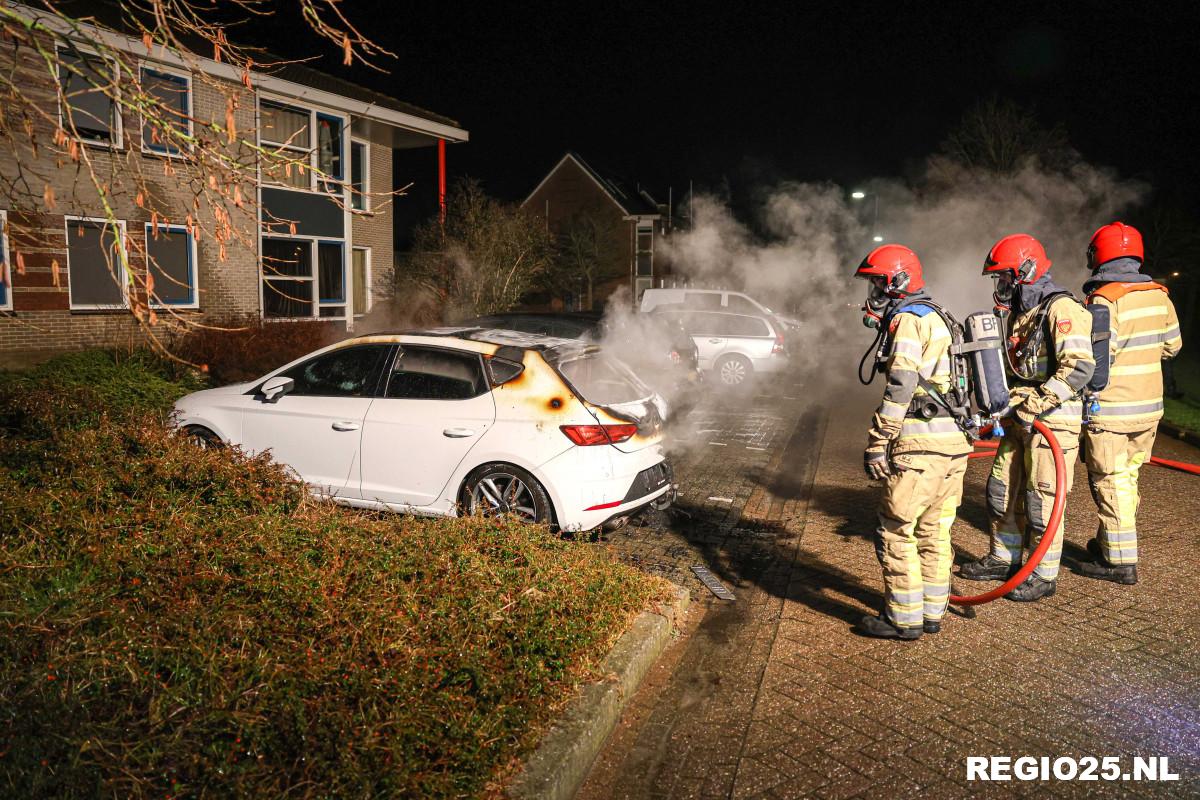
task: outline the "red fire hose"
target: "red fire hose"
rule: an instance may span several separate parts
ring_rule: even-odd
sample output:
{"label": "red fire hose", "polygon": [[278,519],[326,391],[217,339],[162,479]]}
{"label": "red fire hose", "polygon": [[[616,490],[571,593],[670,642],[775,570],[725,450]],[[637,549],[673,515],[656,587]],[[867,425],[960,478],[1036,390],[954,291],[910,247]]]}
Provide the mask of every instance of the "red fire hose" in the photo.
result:
{"label": "red fire hose", "polygon": [[[1026,580],[1038,565],[1055,538],[1053,533],[1061,522],[1066,498],[1065,460],[1056,438],[1051,430],[1040,420],[1034,420],[1033,428],[1045,438],[1050,447],[1054,460],[1056,479],[1055,494],[1048,522],[1039,543],[1021,568],[1012,576],[998,587],[977,595],[964,596],[950,595],[949,602],[955,605],[972,606],[990,602],[1006,594]],[[970,457],[980,457],[995,454],[981,453],[973,453]],[[986,442],[985,447],[998,447],[999,443]]]}
{"label": "red fire hose", "polygon": [[[1023,566],[1011,577],[998,587],[978,595],[964,596],[950,595],[950,603],[966,606],[983,604],[1001,597],[1023,582],[1037,567],[1054,538],[1052,534],[1061,521],[1066,494],[1065,461],[1058,442],[1048,427],[1040,420],[1035,420],[1033,426],[1036,431],[1045,437],[1054,457],[1056,480],[1055,495],[1047,527],[1038,545]],[[1151,456],[1149,463],[1163,467],[1200,475],[1200,466]],[[993,440],[980,440],[975,443],[975,447],[983,451],[969,454],[969,458],[993,457],[999,446],[1000,442]]]}
{"label": "red fire hose", "polygon": [[[1167,468],[1185,472],[1196,475],[1200,475],[1200,465],[1193,464],[1165,459],[1152,455],[1148,463]],[[1000,442],[993,440],[978,441],[974,444],[977,449],[992,450],[998,448]],[[976,452],[969,455],[969,458],[977,458],[990,457],[995,454],[985,452]]]}

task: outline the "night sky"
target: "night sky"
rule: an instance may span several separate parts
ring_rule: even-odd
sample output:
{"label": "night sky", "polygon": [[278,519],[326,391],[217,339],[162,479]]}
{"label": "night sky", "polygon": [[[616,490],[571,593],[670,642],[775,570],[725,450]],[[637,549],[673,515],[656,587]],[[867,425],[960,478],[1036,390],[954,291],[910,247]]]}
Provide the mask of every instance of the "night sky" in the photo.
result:
{"label": "night sky", "polygon": [[[985,3],[803,3],[760,10],[729,3],[708,10],[694,4],[492,4],[448,2],[404,5],[356,0],[344,4],[347,13],[399,57],[381,61],[392,74],[340,70],[337,53],[328,55],[318,66],[452,118],[470,131],[471,142],[449,149],[451,175],[474,175],[494,195],[521,200],[567,148],[644,186],[665,202],[668,184],[680,195],[690,178],[699,187],[768,185],[781,179],[834,180],[849,185],[873,175],[896,176],[934,150],[951,124],[975,101],[995,94],[1031,106],[1047,125],[1061,123],[1084,158],[1151,181],[1160,192],[1191,200],[1200,160],[1196,151],[1200,90],[1193,77],[1200,11],[1177,4]],[[300,31],[274,20],[271,48],[296,56],[331,50]]]}

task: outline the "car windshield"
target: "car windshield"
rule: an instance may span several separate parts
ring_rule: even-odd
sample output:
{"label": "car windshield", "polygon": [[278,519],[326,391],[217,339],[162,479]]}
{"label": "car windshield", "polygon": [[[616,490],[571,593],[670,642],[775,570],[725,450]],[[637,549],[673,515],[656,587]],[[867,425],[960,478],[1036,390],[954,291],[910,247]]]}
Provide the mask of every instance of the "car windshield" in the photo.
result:
{"label": "car windshield", "polygon": [[620,363],[602,355],[593,355],[570,360],[559,365],[560,372],[584,399],[598,405],[614,405],[642,401],[651,394],[650,390]]}

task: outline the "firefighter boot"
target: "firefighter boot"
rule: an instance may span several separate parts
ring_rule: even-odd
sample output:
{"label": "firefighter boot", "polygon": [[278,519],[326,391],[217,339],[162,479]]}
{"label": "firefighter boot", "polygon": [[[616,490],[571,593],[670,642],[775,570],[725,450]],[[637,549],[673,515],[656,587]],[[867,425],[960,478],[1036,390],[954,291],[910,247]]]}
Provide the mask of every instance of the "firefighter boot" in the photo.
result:
{"label": "firefighter boot", "polygon": [[1056,590],[1056,581],[1043,579],[1031,574],[1027,579],[1004,596],[1008,599],[1019,602],[1032,602],[1045,597],[1053,596]]}
{"label": "firefighter boot", "polygon": [[914,640],[920,637],[923,631],[922,627],[900,627],[896,626],[884,616],[875,616],[865,615],[860,620],[857,626],[858,631],[868,636],[887,639]]}
{"label": "firefighter boot", "polygon": [[1111,566],[1101,560],[1092,562],[1083,562],[1078,565],[1077,573],[1086,577],[1103,580],[1125,585],[1135,585],[1138,580],[1136,564]]}
{"label": "firefighter boot", "polygon": [[965,579],[977,581],[994,580],[1006,580],[1019,570],[1021,564],[1005,562],[990,553],[987,555],[974,561],[963,563],[960,568],[959,576]]}
{"label": "firefighter boot", "polygon": [[1081,562],[1076,570],[1077,574],[1096,579],[1105,580],[1124,585],[1135,585],[1138,580],[1136,564],[1122,565],[1113,565],[1104,558],[1098,537],[1093,537],[1086,543],[1086,549],[1093,558],[1094,562]]}
{"label": "firefighter boot", "polygon": [[939,620],[929,620],[927,619],[923,621],[923,634],[939,634],[941,629],[941,624]]}

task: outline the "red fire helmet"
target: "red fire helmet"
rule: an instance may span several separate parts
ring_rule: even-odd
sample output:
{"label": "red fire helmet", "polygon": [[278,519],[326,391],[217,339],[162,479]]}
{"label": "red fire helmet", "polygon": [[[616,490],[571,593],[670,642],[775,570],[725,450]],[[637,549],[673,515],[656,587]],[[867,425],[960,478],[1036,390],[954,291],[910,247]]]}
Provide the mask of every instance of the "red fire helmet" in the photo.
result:
{"label": "red fire helmet", "polygon": [[1094,270],[1106,262],[1123,257],[1135,258],[1141,263],[1144,259],[1143,238],[1137,229],[1122,222],[1116,221],[1101,227],[1093,234],[1087,252],[1089,269]]}
{"label": "red fire helmet", "polygon": [[855,276],[863,278],[885,277],[888,281],[885,291],[889,296],[896,297],[914,293],[924,288],[923,273],[921,264],[915,252],[906,246],[895,244],[884,244],[871,251],[856,270]]}
{"label": "red fire helmet", "polygon": [[1048,257],[1043,245],[1033,236],[1026,234],[1012,234],[1001,239],[992,247],[985,261],[983,275],[991,275],[1011,271],[1017,283],[1025,284],[1034,283],[1047,273],[1052,263]]}

